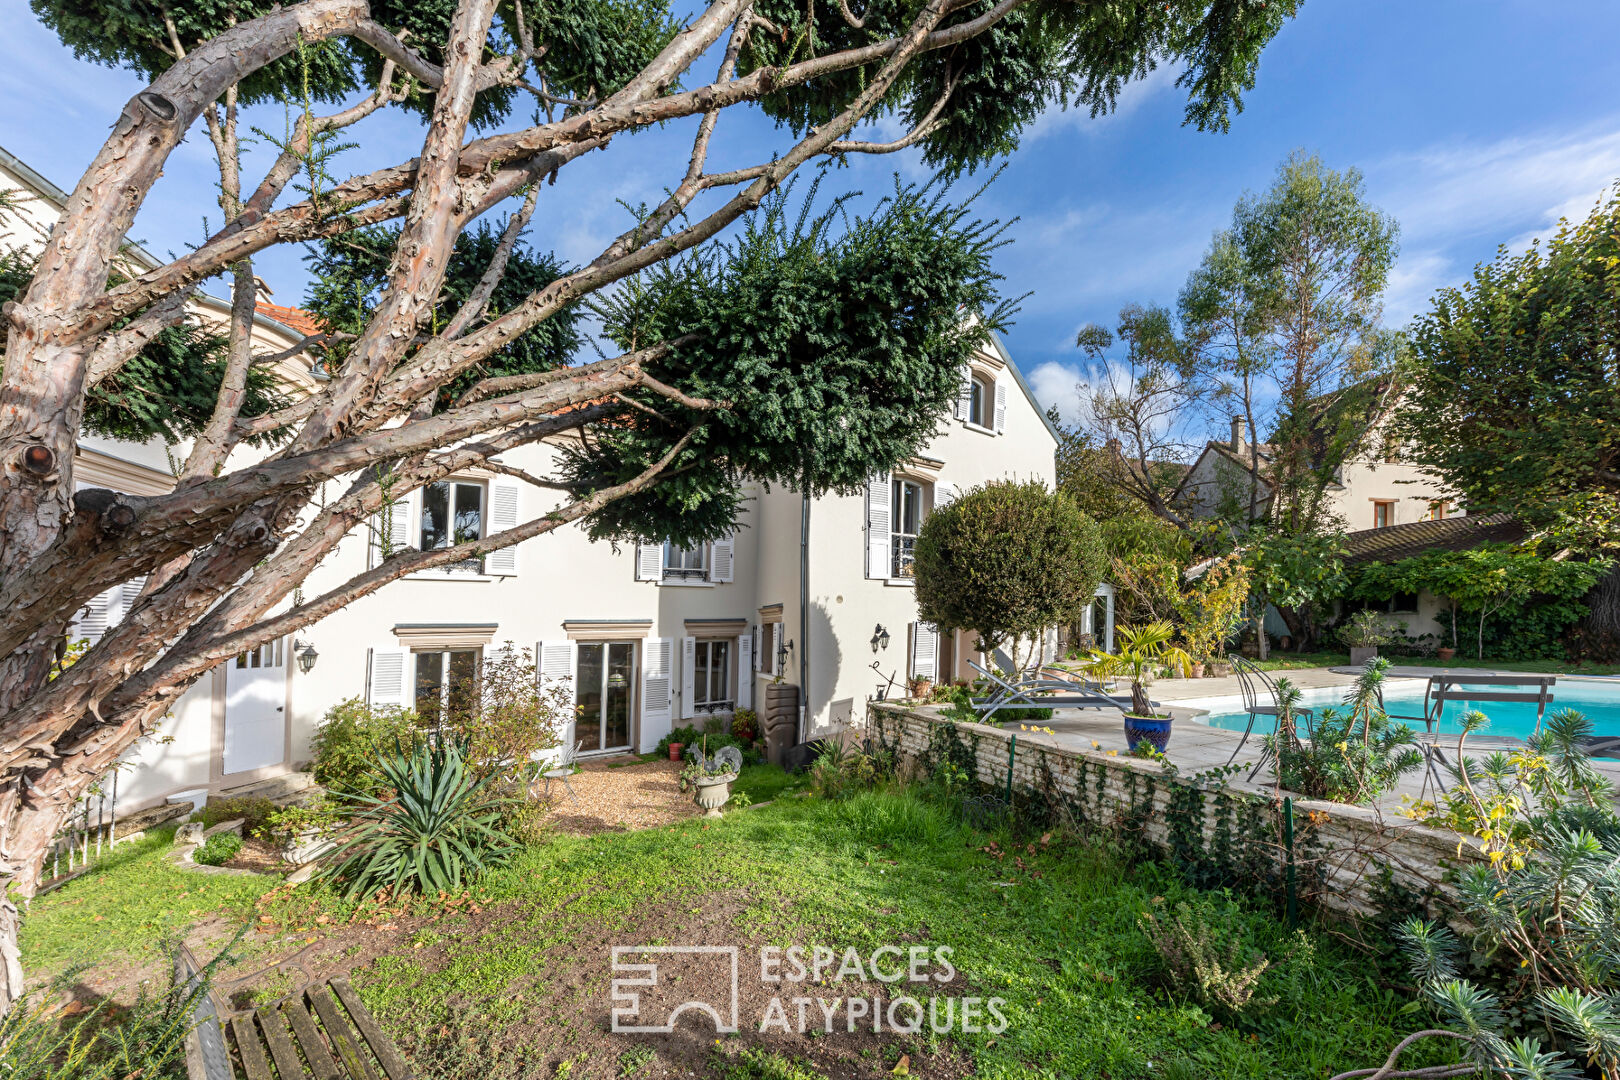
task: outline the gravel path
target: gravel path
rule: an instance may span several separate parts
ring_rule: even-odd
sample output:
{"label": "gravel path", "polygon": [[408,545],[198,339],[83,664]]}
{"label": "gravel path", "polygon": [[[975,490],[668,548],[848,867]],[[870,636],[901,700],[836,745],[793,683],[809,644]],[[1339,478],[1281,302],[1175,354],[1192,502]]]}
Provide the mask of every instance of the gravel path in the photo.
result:
{"label": "gravel path", "polygon": [[580,763],[582,771],[570,778],[577,801],[572,800],[560,783],[552,782],[552,808],[546,820],[563,832],[587,834],[654,827],[701,813],[690,794],[678,791],[679,763],[667,761],[640,762],[614,765],[630,759],[621,758]]}

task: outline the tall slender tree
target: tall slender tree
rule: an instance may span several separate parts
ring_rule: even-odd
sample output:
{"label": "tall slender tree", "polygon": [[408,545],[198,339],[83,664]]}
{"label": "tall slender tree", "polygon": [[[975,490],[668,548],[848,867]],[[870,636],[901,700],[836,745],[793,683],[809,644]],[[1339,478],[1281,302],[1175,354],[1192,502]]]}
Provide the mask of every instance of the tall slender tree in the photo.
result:
{"label": "tall slender tree", "polygon": [[[109,136],[72,191],[28,285],[8,308],[0,417],[0,962],[0,1005],[21,991],[15,900],[35,891],[48,842],[77,798],[204,673],[242,650],[298,629],[404,575],[540,536],[577,520],[599,535],[702,537],[727,526],[745,476],[819,490],[850,487],[913,452],[952,395],[957,367],[983,331],[961,320],[964,308],[995,324],[999,304],[989,260],[996,233],[935,192],[901,189],[860,221],[791,214],[779,192],[804,164],[915,147],[943,171],[966,171],[1013,149],[1027,122],[1063,100],[1107,110],[1125,84],[1166,61],[1181,66],[1189,121],[1220,130],[1253,82],[1259,55],[1298,2],[1238,0],[938,0],[804,5],[794,0],[713,0],[679,21],[657,0],[567,0],[529,9],[518,0],[130,3],[125,0],[34,0],[34,8],[81,55],[133,67],[152,81],[113,116]],[[73,459],[89,396],[160,330],[184,318],[183,291],[217,276],[232,283],[230,338],[218,395],[170,494],[151,498],[75,488]],[[337,237],[386,222],[399,229],[360,318],[332,356],[329,382],[280,409],[247,416],[254,257],[269,246]],[[542,516],[469,544],[399,554],[316,597],[294,593],[314,566],[391,499],[516,447],[583,428],[593,435],[556,477],[558,504]],[[590,154],[636,158],[646,144],[617,136],[676,121],[691,125],[691,157],[662,198],[588,261],[491,307],[544,180]],[[111,276],[132,221],[181,140],[200,124],[217,152],[223,224],[198,246],[124,283]],[[608,293],[607,330],[622,354],[538,371],[464,379],[521,338]],[[388,108],[421,118],[422,148],[411,160],[340,179],[339,138],[363,140],[369,118]],[[54,663],[73,613],[104,588],[150,574],[129,615],[68,669]],[[752,108],[777,121],[785,137],[739,168],[709,170],[709,148],[722,112]],[[447,275],[459,237],[517,199],[483,274],[446,322]],[[293,108],[276,160],[256,184],[242,174],[243,107],[280,98]],[[855,137],[857,124],[895,115],[907,131],[886,143]],[[243,441],[275,436],[270,457],[243,468]],[[714,50],[717,71],[696,68]]]}

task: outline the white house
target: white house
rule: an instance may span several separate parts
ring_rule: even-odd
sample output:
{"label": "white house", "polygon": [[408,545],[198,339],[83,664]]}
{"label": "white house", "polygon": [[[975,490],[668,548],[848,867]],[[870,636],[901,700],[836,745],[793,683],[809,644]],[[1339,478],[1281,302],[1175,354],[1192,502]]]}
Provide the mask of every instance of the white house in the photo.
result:
{"label": "white house", "polygon": [[[350,696],[414,708],[430,716],[476,675],[486,653],[507,643],[534,651],[544,678],[564,684],[579,708],[570,740],[585,754],[651,750],[674,725],[740,707],[790,709],[795,737],[808,738],[848,723],[868,699],[917,675],[942,680],[971,677],[972,633],[941,635],[919,622],[911,578],[912,547],[925,517],[969,488],[997,479],[1055,481],[1056,434],[999,341],[991,338],[964,370],[960,397],[921,452],[892,473],[872,478],[863,494],[806,499],[792,490],[752,488],[732,537],[695,549],[594,543],[575,525],[455,567],[411,574],[295,635],[236,657],[191,688],[153,738],[134,747],[120,776],[120,813],[169,798],[239,788],[292,771],[309,757],[309,742],[329,707]],[[500,472],[472,470],[413,493],[391,508],[386,525],[393,544],[424,548],[497,532],[545,512],[559,497]],[[118,443],[86,434],[76,467],[81,484],[144,494],[167,492],[187,448]],[[0,187],[27,192],[34,216],[9,243],[42,242],[61,205],[63,193],[8,155],[1,159]],[[304,590],[313,595],[348,579],[379,557],[376,527],[356,531],[312,574]],[[263,353],[289,350],[311,329],[297,310],[262,305],[254,336]],[[73,632],[93,640],[120,618],[141,582],[110,589],[89,606]],[[543,442],[501,455],[501,463],[545,476],[557,447]],[[306,359],[296,356],[277,367],[291,393],[315,385]],[[222,317],[224,302],[201,297],[197,317]]]}

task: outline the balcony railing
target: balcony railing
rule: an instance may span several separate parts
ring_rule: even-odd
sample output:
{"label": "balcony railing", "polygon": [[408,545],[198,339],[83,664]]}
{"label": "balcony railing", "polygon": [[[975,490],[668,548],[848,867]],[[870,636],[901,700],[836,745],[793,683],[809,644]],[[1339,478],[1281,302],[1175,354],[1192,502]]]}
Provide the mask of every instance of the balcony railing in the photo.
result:
{"label": "balcony railing", "polygon": [[893,534],[891,538],[892,562],[892,577],[908,579],[913,576],[915,559],[914,552],[916,537],[911,535]]}

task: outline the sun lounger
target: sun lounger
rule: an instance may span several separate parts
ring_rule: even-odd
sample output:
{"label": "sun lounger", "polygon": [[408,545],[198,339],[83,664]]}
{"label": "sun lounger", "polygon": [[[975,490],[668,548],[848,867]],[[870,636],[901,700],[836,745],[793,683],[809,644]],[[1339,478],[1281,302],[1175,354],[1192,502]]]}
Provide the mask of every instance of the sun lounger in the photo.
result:
{"label": "sun lounger", "polygon": [[968,664],[993,686],[992,692],[988,697],[972,700],[972,707],[979,712],[982,721],[989,722],[996,712],[1004,708],[1116,708],[1128,712],[1130,701],[1105,693],[1100,686],[1082,678],[1057,677],[1043,669],[1010,680],[992,672],[969,660]]}

